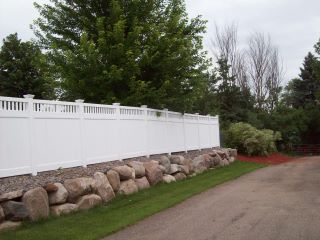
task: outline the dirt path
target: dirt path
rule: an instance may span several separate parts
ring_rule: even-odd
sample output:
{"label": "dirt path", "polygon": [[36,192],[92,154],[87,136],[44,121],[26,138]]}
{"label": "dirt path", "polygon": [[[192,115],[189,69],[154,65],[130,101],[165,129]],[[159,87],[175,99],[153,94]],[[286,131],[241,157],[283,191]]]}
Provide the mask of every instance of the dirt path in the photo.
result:
{"label": "dirt path", "polygon": [[181,204],[150,217],[107,238],[105,240],[214,240],[236,240],[240,239],[247,240],[316,240],[320,239],[320,157],[311,157],[288,163],[264,168],[235,180],[219,186],[187,200]]}

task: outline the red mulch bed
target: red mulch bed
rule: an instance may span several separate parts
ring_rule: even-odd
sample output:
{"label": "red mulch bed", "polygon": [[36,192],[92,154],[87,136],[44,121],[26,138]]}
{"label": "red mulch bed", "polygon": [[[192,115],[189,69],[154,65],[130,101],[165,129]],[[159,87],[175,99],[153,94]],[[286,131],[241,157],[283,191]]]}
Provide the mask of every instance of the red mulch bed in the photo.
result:
{"label": "red mulch bed", "polygon": [[241,161],[250,162],[262,163],[266,164],[270,164],[274,165],[275,164],[279,164],[287,162],[294,160],[294,157],[290,157],[279,153],[274,153],[268,156],[247,156],[239,154],[238,153],[237,159]]}

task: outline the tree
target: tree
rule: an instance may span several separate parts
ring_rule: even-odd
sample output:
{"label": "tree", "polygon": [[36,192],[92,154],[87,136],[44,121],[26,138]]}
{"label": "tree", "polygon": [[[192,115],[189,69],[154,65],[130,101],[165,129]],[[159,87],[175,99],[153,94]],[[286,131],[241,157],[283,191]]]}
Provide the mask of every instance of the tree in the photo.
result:
{"label": "tree", "polygon": [[253,105],[250,93],[245,92],[240,89],[235,83],[235,76],[231,75],[230,74],[229,66],[226,59],[221,59],[217,62],[218,66],[216,72],[216,82],[214,90],[216,92],[217,106],[223,128],[227,127],[231,123],[242,121],[247,121],[248,111],[253,110]]}
{"label": "tree", "polygon": [[299,78],[292,79],[288,84],[284,96],[284,100],[287,104],[289,106],[296,108],[300,107],[305,108],[312,106],[318,105],[317,98],[318,94],[320,90],[320,75],[318,75],[318,70],[320,63],[314,55],[310,51],[303,61],[303,66],[300,70]]}
{"label": "tree", "polygon": [[71,100],[82,98],[89,102],[104,103],[119,102],[123,104],[134,105],[147,104],[151,107],[166,107],[173,110],[186,111],[192,111],[199,96],[205,85],[207,68],[209,63],[202,48],[202,35],[205,30],[205,22],[198,17],[190,20],[188,18],[183,0],[148,0],[140,1],[96,0],[88,1],[82,0],[51,0],[51,5],[36,5],[41,17],[35,21],[34,29],[39,41],[47,51],[54,64],[58,68],[59,78],[62,82],[63,98]]}
{"label": "tree", "polygon": [[217,25],[215,25],[215,34],[213,39],[211,39],[212,52],[217,62],[221,59],[225,59],[228,65],[230,65],[229,70],[229,74],[235,77],[234,85],[235,84],[240,87],[242,91],[249,91],[249,85],[248,81],[246,61],[244,52],[238,49],[238,30],[236,24],[232,23],[221,28]]}
{"label": "tree", "polygon": [[38,98],[54,98],[53,84],[46,75],[46,60],[40,49],[37,45],[30,41],[22,42],[18,37],[17,33],[8,35],[4,40],[0,52],[0,96],[22,97],[25,94],[34,94]]}
{"label": "tree", "polygon": [[266,36],[261,33],[256,33],[251,36],[248,45],[247,54],[248,68],[248,72],[252,86],[257,108],[261,110],[273,110],[278,100],[281,89],[282,71],[282,65],[279,59],[278,49],[272,45],[271,41],[270,36]]}

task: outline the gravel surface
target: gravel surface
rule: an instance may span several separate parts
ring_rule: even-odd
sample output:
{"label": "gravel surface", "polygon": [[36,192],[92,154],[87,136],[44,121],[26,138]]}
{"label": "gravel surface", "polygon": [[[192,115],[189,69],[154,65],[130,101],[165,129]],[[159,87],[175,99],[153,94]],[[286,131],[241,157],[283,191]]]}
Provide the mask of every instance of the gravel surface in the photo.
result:
{"label": "gravel surface", "polygon": [[[33,188],[46,185],[48,183],[53,183],[58,182],[63,183],[67,179],[82,177],[92,177],[95,172],[105,172],[115,165],[122,165],[129,161],[146,161],[159,159],[163,155],[154,155],[149,158],[143,157],[132,158],[121,161],[115,161],[89,165],[88,164],[87,168],[82,167],[78,167],[62,169],[55,170],[38,173],[37,177],[29,174],[25,175],[16,176],[12,177],[0,178],[0,194],[8,192],[22,189],[26,191]],[[175,155],[178,154],[182,155],[186,158],[193,158],[201,154],[207,153],[211,151],[210,149],[206,149],[201,151],[190,151],[187,153],[174,153]]]}

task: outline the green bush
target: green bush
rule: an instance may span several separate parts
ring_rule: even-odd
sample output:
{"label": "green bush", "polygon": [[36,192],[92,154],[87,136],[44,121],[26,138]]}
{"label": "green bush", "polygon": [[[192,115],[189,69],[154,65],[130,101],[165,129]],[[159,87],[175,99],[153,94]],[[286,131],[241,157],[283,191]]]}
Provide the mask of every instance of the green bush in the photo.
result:
{"label": "green bush", "polygon": [[231,124],[225,133],[225,142],[227,146],[233,148],[237,148],[239,152],[252,156],[253,155],[263,155],[265,156],[277,151],[276,145],[276,141],[281,140],[281,136],[280,132],[276,132],[267,129],[259,130],[249,124],[240,122],[240,123]]}

